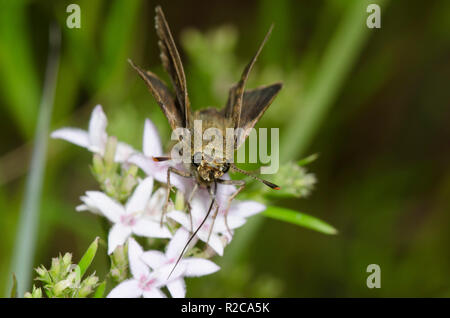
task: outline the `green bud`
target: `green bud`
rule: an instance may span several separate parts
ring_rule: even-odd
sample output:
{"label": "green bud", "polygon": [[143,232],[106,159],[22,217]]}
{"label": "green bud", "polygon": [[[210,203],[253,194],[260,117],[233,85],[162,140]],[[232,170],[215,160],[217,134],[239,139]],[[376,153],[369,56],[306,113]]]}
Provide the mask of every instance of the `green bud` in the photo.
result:
{"label": "green bud", "polygon": [[117,138],[114,136],[110,136],[107,141],[105,151],[104,157],[106,169],[108,171],[112,171],[112,169],[114,165],[114,161],[117,145]]}
{"label": "green bud", "polygon": [[70,253],[66,253],[62,258],[62,264],[65,272],[66,271],[67,271],[71,265],[72,263],[72,254]]}
{"label": "green bud", "polygon": [[102,157],[98,154],[96,152],[93,157],[93,161],[92,170],[95,175],[100,182],[104,174],[105,169]]}
{"label": "green bud", "polygon": [[137,183],[136,177],[134,175],[128,174],[123,179],[121,185],[121,191],[120,191],[123,196],[128,197]]}
{"label": "green bud", "polygon": [[110,276],[117,282],[121,282],[127,278],[128,259],[127,254],[127,249],[126,245],[124,246],[118,246],[114,251],[110,257],[111,257],[111,265]]}
{"label": "green bud", "polygon": [[54,295],[54,296],[58,297],[62,296],[64,291],[72,285],[72,281],[70,279],[67,279],[60,281],[54,285],[52,290]]}
{"label": "green bud", "polygon": [[274,177],[273,182],[281,187],[281,189],[277,191],[273,191],[267,192],[271,195],[276,196],[285,196],[304,197],[308,196],[313,189],[316,182],[316,178],[313,173],[308,173],[305,168],[297,164],[290,162],[282,166],[281,166],[278,172]]}
{"label": "green bud", "polygon": [[112,197],[116,198],[116,190],[114,184],[110,178],[106,178],[103,184],[103,188],[106,193],[107,194]]}
{"label": "green bud", "polygon": [[138,167],[135,165],[131,164],[128,169],[127,174],[132,176],[135,177],[137,176],[138,171]]}
{"label": "green bud", "polygon": [[39,267],[34,270],[36,271],[38,275],[39,276],[35,279],[41,281],[47,284],[50,284],[52,281],[51,277],[47,269],[43,266]]}
{"label": "green bud", "polygon": [[32,292],[26,292],[24,296],[24,298],[42,298],[42,292],[41,288],[36,288],[35,284],[34,286],[33,284]]}
{"label": "green bud", "polygon": [[86,297],[93,292],[94,289],[97,285],[99,279],[93,274],[88,277],[82,282],[80,287],[78,291],[78,297]]}

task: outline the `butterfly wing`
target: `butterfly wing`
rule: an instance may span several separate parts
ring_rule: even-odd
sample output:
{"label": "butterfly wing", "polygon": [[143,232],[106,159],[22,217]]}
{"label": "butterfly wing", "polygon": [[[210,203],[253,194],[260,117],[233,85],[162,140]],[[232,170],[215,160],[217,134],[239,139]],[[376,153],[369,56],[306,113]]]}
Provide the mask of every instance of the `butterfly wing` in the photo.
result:
{"label": "butterfly wing", "polygon": [[248,90],[244,92],[242,109],[240,119],[240,126],[238,130],[238,134],[236,137],[236,149],[240,147],[244,142],[251,130],[259,120],[270,105],[282,87],[282,83],[276,83],[268,86],[263,86],[252,90]]}
{"label": "butterfly wing", "polygon": [[237,141],[235,145],[236,150],[243,143],[253,127],[271,103],[283,85],[281,83],[277,83],[267,86],[260,87],[253,90],[249,90],[245,91],[245,87],[249,74],[259,55],[262,49],[269,37],[274,26],[272,25],[266,35],[258,50],[244,70],[239,82],[230,89],[228,100],[223,112],[224,116],[231,119],[234,124],[234,128],[238,130]]}
{"label": "butterfly wing", "polygon": [[164,68],[170,76],[172,84],[175,90],[177,100],[180,107],[180,112],[183,118],[184,124],[182,127],[190,127],[191,118],[190,107],[190,103],[187,91],[186,80],[182,63],[167,22],[160,6],[157,6],[155,10],[156,11],[155,20],[155,28],[159,40],[158,44],[160,48],[160,56]]}
{"label": "butterfly wing", "polygon": [[131,65],[137,72],[144,81],[168,120],[170,125],[172,129],[179,127],[185,127],[185,123],[184,119],[183,114],[177,100],[174,99],[170,91],[162,80],[161,80],[153,73],[149,71],[145,71],[136,65],[130,60],[128,61]]}

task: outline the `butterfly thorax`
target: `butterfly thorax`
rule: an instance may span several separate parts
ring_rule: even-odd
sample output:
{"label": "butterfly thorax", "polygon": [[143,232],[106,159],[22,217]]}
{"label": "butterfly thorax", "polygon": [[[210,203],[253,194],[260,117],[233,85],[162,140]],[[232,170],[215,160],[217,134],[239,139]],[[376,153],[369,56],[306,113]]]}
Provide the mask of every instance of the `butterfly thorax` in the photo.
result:
{"label": "butterfly thorax", "polygon": [[229,131],[227,136],[227,128],[232,128],[232,123],[230,119],[223,116],[222,112],[214,108],[207,108],[193,113],[193,120],[190,127],[192,139],[191,142],[193,153],[192,163],[190,168],[196,177],[197,181],[202,185],[208,185],[223,176],[229,170],[229,163],[232,159],[234,154],[233,136],[232,131]]}

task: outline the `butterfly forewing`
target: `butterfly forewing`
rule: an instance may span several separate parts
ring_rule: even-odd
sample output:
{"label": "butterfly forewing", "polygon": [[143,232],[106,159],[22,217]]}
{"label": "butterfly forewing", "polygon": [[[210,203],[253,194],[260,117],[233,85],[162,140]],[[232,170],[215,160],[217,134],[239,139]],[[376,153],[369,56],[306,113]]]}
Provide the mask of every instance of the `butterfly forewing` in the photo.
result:
{"label": "butterfly forewing", "polygon": [[256,53],[251,60],[247,65],[242,73],[240,81],[231,88],[229,95],[229,99],[225,107],[225,115],[233,119],[234,127],[232,128],[237,128],[242,127],[240,123],[242,110],[245,85],[247,81],[249,74],[253,67],[262,49],[269,37],[273,28],[272,24],[263,41],[259,47]]}
{"label": "butterfly forewing", "polygon": [[156,75],[149,71],[145,71],[140,68],[136,65],[130,60],[128,61],[131,65],[137,72],[144,81],[168,120],[170,125],[172,129],[176,129],[178,127],[185,127],[185,120],[180,108],[178,101],[174,99],[172,94],[163,81],[159,79]]}
{"label": "butterfly forewing", "polygon": [[180,106],[182,115],[184,118],[185,126],[181,127],[190,127],[190,119],[191,115],[190,110],[190,103],[188,95],[185,75],[181,60],[168,25],[161,7],[156,7],[155,24],[156,32],[159,38],[160,56],[165,69],[170,76],[173,85],[175,89],[176,96]]}

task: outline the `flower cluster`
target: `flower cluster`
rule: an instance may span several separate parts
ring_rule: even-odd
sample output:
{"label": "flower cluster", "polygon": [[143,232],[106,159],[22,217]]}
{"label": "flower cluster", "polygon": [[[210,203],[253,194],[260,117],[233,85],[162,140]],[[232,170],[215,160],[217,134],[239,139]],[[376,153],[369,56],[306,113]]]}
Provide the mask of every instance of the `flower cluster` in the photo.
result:
{"label": "flower cluster", "polygon": [[[207,259],[216,254],[223,255],[225,246],[231,241],[234,230],[244,224],[247,218],[264,210],[264,205],[254,201],[234,201],[229,205],[229,196],[237,190],[233,185],[217,185],[216,201],[218,212],[215,218],[209,216],[198,231],[186,250],[186,256],[174,267],[191,235],[201,224],[207,214],[211,200],[205,188],[192,193],[194,186],[193,180],[171,174],[171,184],[178,190],[175,204],[169,204],[168,213],[163,215],[164,206],[168,198],[166,181],[168,168],[175,164],[171,161],[157,162],[152,158],[164,155],[157,129],[149,119],[145,121],[142,152],[106,134],[107,120],[100,104],[92,112],[88,131],[72,128],[64,128],[54,131],[51,136],[55,138],[63,139],[85,148],[94,153],[92,169],[102,191],[87,191],[81,198],[82,204],[77,207],[77,211],[88,211],[106,217],[111,223],[108,238],[108,251],[115,265],[115,257],[126,250],[129,275],[121,275],[120,270],[112,268],[110,274],[118,278],[119,284],[112,289],[107,297],[167,297],[161,289],[165,286],[172,297],[184,297],[186,292],[184,277],[196,277],[211,274],[220,269],[216,264]],[[147,243],[160,239],[166,244],[164,253],[160,248],[146,250],[137,242],[137,237],[151,238]],[[186,209],[189,197],[190,209]],[[138,168],[142,169],[143,175],[139,173]]]}

